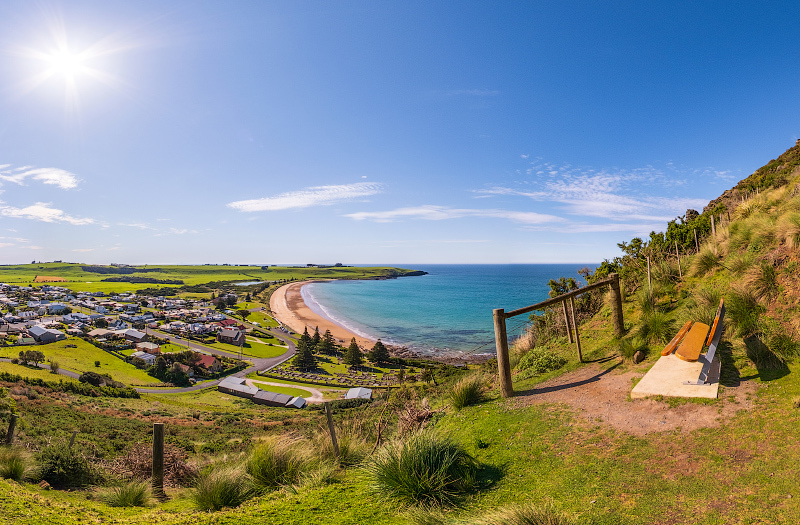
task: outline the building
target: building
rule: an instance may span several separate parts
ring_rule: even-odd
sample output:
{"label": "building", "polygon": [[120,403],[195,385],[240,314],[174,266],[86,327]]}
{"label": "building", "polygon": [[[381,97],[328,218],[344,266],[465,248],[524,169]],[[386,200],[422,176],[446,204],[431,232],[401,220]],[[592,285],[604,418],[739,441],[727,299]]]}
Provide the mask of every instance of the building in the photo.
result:
{"label": "building", "polygon": [[219,342],[230,344],[237,346],[243,345],[245,336],[244,337],[244,333],[236,329],[225,328],[219,332],[217,338]]}
{"label": "building", "polygon": [[211,355],[204,354],[200,354],[200,359],[197,366],[204,368],[210,372],[214,373],[219,372],[223,370],[223,365],[215,356]]}
{"label": "building", "polygon": [[157,358],[156,355],[151,354],[143,351],[138,351],[131,354],[130,358],[131,360],[136,357],[140,358],[140,359],[144,360],[147,365],[150,366],[154,365]]}
{"label": "building", "polygon": [[218,390],[221,392],[240,397],[251,399],[258,393],[259,389],[256,387],[246,385],[245,378],[228,376],[218,384]]}
{"label": "building", "polygon": [[136,343],[140,343],[145,341],[148,337],[146,333],[133,329],[128,329],[123,332],[125,339]]}
{"label": "building", "polygon": [[345,399],[365,399],[370,400],[372,395],[372,390],[367,388],[360,387],[349,389],[345,396]]}
{"label": "building", "polygon": [[154,343],[148,342],[140,342],[136,344],[137,351],[141,351],[150,354],[157,354],[161,353],[160,349],[160,345]]}
{"label": "building", "polygon": [[302,408],[306,406],[306,400],[301,397],[293,397],[286,395],[265,391],[253,386],[247,386],[245,378],[231,376],[224,379],[218,384],[218,390],[224,393],[250,399],[255,403],[269,406],[295,408]]}
{"label": "building", "polygon": [[29,334],[38,342],[43,343],[48,343],[66,339],[67,335],[58,330],[52,329],[47,329],[40,325],[36,325],[28,329]]}

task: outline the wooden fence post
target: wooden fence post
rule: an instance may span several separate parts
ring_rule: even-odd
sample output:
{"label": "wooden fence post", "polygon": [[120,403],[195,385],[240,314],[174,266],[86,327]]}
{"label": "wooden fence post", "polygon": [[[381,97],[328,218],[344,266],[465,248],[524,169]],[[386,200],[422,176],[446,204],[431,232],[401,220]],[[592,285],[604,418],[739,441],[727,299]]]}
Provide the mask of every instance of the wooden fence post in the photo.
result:
{"label": "wooden fence post", "polygon": [[612,294],[613,292],[612,318],[615,334],[618,338],[624,335],[624,324],[622,304],[622,297],[621,288],[619,280],[619,275],[616,273],[612,273],[608,276],[612,279],[611,284]]}
{"label": "wooden fence post", "polygon": [[696,251],[700,252],[699,251],[699,245],[696,232],[696,229],[693,229],[694,234],[694,238],[696,246]]}
{"label": "wooden fence post", "polygon": [[328,402],[325,402],[324,405],[329,431],[335,456],[338,461],[340,453],[336,436],[331,410]]}
{"label": "wooden fence post", "polygon": [[575,316],[575,312],[574,297],[570,296],[570,305],[573,327],[574,325],[576,347],[578,354],[579,362],[583,362],[582,356],[582,352],[579,333],[579,326],[576,320]]}
{"label": "wooden fence post", "polygon": [[75,431],[73,431],[68,447],[69,448],[71,449],[73,447],[76,436],[78,432],[77,430]]}
{"label": "wooden fence post", "polygon": [[650,262],[650,258],[651,257],[647,256],[647,268],[648,288],[649,296],[652,301],[652,290],[651,277]]}
{"label": "wooden fence post", "polygon": [[10,445],[13,443],[15,428],[17,421],[17,414],[11,414],[9,424],[5,440],[5,445]]}
{"label": "wooden fence post", "polygon": [[572,327],[570,322],[567,308],[566,301],[562,301],[563,310],[565,322],[568,338],[569,343],[573,343]]}
{"label": "wooden fence post", "polygon": [[513,397],[514,393],[511,377],[508,342],[506,328],[506,319],[504,309],[494,309],[493,312],[497,357],[498,373],[502,396],[505,398]]}
{"label": "wooden fence post", "polygon": [[152,484],[154,496],[161,500],[167,499],[163,489],[164,471],[164,430],[163,423],[153,423],[153,443],[152,466]]}
{"label": "wooden fence post", "polygon": [[675,241],[676,255],[678,264],[679,276],[682,281],[682,273],[680,261],[680,255],[678,247],[677,241]]}
{"label": "wooden fence post", "polygon": [[716,236],[715,219],[714,215],[711,215],[711,221],[712,233],[714,240],[716,240]]}

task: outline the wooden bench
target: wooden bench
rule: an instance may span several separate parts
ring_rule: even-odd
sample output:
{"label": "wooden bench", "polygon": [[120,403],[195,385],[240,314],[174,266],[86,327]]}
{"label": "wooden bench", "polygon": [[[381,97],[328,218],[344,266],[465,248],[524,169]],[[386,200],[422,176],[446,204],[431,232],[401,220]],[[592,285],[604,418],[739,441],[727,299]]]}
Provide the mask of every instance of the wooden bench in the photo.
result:
{"label": "wooden bench", "polygon": [[683,338],[689,330],[694,321],[687,321],[681,329],[669,343],[664,348],[661,353],[662,356],[666,356],[672,353]]}
{"label": "wooden bench", "polygon": [[721,298],[711,330],[708,336],[707,343],[709,348],[706,354],[701,358],[703,362],[703,366],[697,381],[688,381],[684,384],[691,384],[702,385],[709,384],[708,380],[711,367],[722,334],[725,311],[724,300]]}
{"label": "wooden bench", "polygon": [[676,357],[683,360],[692,362],[697,361],[703,348],[709,330],[709,326],[703,323],[694,322],[688,332],[680,343],[675,353]]}

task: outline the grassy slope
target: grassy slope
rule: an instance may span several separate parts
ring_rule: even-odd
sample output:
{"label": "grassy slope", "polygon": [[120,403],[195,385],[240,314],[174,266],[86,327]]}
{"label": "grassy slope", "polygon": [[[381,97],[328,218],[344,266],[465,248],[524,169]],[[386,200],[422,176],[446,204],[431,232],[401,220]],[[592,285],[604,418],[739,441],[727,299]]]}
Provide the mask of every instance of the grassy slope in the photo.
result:
{"label": "grassy slope", "polygon": [[[57,361],[62,369],[80,373],[88,371],[94,371],[100,373],[108,373],[114,379],[128,385],[150,384],[160,382],[136,367],[78,338],[71,337],[65,340],[45,345],[38,345],[34,347],[26,347],[26,349],[34,349],[43,352],[47,360],[53,359]],[[2,347],[0,351],[0,357],[16,357],[19,352],[19,347]],[[95,367],[95,361],[100,361],[101,367]],[[77,348],[67,348],[66,345],[75,345]]]}

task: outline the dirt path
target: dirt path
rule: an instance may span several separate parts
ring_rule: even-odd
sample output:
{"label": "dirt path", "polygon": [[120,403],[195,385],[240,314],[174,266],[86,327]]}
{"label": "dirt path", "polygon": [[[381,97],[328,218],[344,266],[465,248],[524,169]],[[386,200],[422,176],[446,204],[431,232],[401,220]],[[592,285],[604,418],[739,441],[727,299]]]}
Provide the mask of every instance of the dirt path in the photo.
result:
{"label": "dirt path", "polygon": [[592,425],[599,423],[639,436],[654,432],[670,431],[678,429],[687,432],[700,428],[719,426],[721,422],[731,417],[738,411],[752,408],[751,394],[755,393],[756,385],[752,382],[743,382],[737,387],[725,387],[718,401],[712,404],[702,404],[687,402],[671,407],[667,402],[650,399],[629,400],[629,395],[635,379],[643,376],[648,368],[638,366],[632,370],[618,371],[617,360],[600,364],[594,363],[577,370],[547,381],[530,390],[518,392],[511,403],[517,406],[548,403],[566,405],[575,411],[579,420]]}
{"label": "dirt path", "polygon": [[256,386],[251,383],[257,383],[272,386],[292,388],[308,391],[312,394],[310,398],[305,398],[308,403],[324,403],[324,396],[323,392],[315,388],[303,386],[284,384],[286,383],[269,382],[265,381],[248,379],[246,382],[250,386]]}

